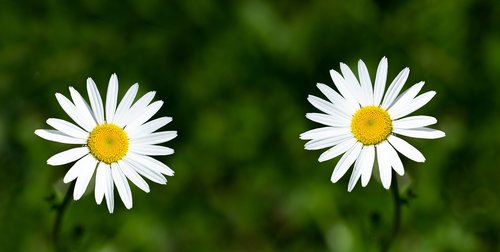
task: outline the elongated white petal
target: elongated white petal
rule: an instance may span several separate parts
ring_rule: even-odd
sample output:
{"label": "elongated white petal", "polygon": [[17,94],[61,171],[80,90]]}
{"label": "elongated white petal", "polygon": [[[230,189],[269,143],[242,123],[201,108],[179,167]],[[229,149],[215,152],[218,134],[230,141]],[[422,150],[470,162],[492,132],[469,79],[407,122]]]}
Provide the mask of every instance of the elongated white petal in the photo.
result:
{"label": "elongated white petal", "polygon": [[366,155],[364,161],[366,161],[361,164],[361,184],[364,188],[367,185],[371,177],[372,172],[375,158],[375,149],[374,145],[370,145],[364,147],[366,150]]}
{"label": "elongated white petal", "polygon": [[419,82],[411,87],[407,90],[402,93],[389,108],[388,110],[390,114],[396,114],[400,112],[401,110],[405,109],[408,104],[412,102],[414,98],[415,98],[422,88],[424,86],[425,82]]}
{"label": "elongated white petal", "polygon": [[126,156],[123,160],[128,163],[130,166],[132,168],[141,175],[154,182],[160,184],[166,184],[167,181],[165,177],[160,173],[152,170],[140,163]]}
{"label": "elongated white petal", "polygon": [[74,190],[73,195],[74,200],[79,200],[86,190],[87,187],[93,175],[95,170],[98,163],[98,162],[92,155],[88,155],[83,158],[80,160],[84,160],[84,162],[81,167],[76,182]]}
{"label": "elongated white petal", "polygon": [[398,152],[402,154],[408,158],[413,160],[417,162],[424,162],[425,158],[421,152],[411,145],[402,139],[392,135],[388,136],[388,140],[391,144]]}
{"label": "elongated white petal", "polygon": [[106,121],[109,123],[113,122],[113,119],[115,114],[117,101],[118,91],[118,82],[117,75],[113,73],[109,81],[106,98],[106,106],[105,104],[106,113],[105,118],[106,116]]}
{"label": "elongated white petal", "polygon": [[156,101],[147,107],[145,111],[127,125],[125,126],[125,130],[133,130],[143,124],[156,114],[159,110],[163,104],[163,101]]}
{"label": "elongated white petal", "polygon": [[401,71],[393,81],[389,87],[383,99],[381,107],[387,110],[393,103],[396,98],[403,87],[408,77],[409,73],[409,68],[406,68]]}
{"label": "elongated white petal", "polygon": [[106,170],[107,168],[109,171],[108,165],[101,161],[98,165],[96,172],[94,193],[95,199],[97,204],[100,205],[105,195],[106,188],[108,184],[107,180],[106,182],[107,177]]}
{"label": "elongated white petal", "polygon": [[86,139],[81,139],[72,137],[55,130],[37,129],[34,133],[40,137],[45,139],[51,141],[68,144],[84,144],[86,143]]}
{"label": "elongated white petal", "polygon": [[370,78],[368,70],[365,64],[362,60],[358,60],[358,72],[360,80],[361,85],[361,89],[364,95],[365,99],[365,103],[361,105],[365,106],[369,105],[373,105],[374,94],[372,83]]}
{"label": "elongated white petal", "polygon": [[358,142],[353,146],[344,154],[335,167],[331,177],[331,182],[335,183],[344,175],[349,168],[355,161],[359,155],[362,148],[362,143]]}
{"label": "elongated white petal", "polygon": [[88,165],[92,163],[94,159],[91,155],[87,155],[80,159],[76,162],[73,165],[67,172],[64,177],[63,180],[64,183],[68,183],[76,179],[84,169],[88,169]]}
{"label": "elongated white petal", "polygon": [[366,147],[363,147],[358,157],[355,162],[353,171],[350,178],[348,186],[348,192],[351,192],[359,179],[360,178],[362,169],[361,170],[362,164],[365,162],[366,152],[367,154]]}
{"label": "elongated white petal", "polygon": [[429,116],[424,116],[421,115],[417,116],[412,116],[400,119],[393,121],[393,128],[396,129],[409,129],[418,128],[431,125],[437,123],[437,119],[433,117]]}
{"label": "elongated white petal", "polygon": [[111,173],[111,169],[110,165],[105,165],[103,175],[104,173],[103,179],[106,183],[105,192],[105,196],[108,209],[109,213],[113,213],[114,209],[114,184],[113,179]]}
{"label": "elongated white petal", "polygon": [[387,151],[387,142],[383,141],[385,142],[383,142],[376,146],[378,164],[380,176],[381,181],[384,188],[387,189],[390,187],[392,176],[391,162],[390,158],[391,158]]}
{"label": "elongated white petal", "polygon": [[386,145],[386,151],[390,161],[391,165],[396,172],[400,175],[404,175],[404,167],[400,158],[396,151],[388,142],[384,142],[384,145]]}
{"label": "elongated white petal", "polygon": [[143,96],[131,106],[131,108],[125,112],[121,120],[120,121],[121,125],[119,126],[124,126],[129,124],[131,121],[135,120],[138,116],[142,115],[148,106],[149,104],[153,99],[156,93],[156,92],[152,91],[147,93]]}
{"label": "elongated white petal", "polygon": [[406,136],[415,138],[428,139],[435,139],[440,138],[445,136],[445,133],[442,131],[429,128],[425,127],[420,127],[422,128],[406,129],[394,129],[393,131],[394,133]]}
{"label": "elongated white petal", "polygon": [[134,145],[130,146],[130,151],[139,154],[153,156],[157,156],[170,155],[174,153],[174,150],[171,148],[162,146],[152,145]]}
{"label": "elongated white petal", "polygon": [[335,107],[334,105],[322,99],[315,96],[309,95],[307,99],[312,105],[320,110],[325,113],[328,114],[332,115],[336,117],[341,117],[347,119],[345,120],[349,120],[349,117],[347,113],[343,112]]}
{"label": "elongated white petal", "polygon": [[131,143],[134,144],[148,144],[152,145],[166,142],[171,140],[177,136],[177,131],[166,131],[162,132],[158,132],[152,133],[146,136],[135,139],[131,139]]}
{"label": "elongated white petal", "polygon": [[358,81],[356,77],[352,71],[346,64],[342,63],[340,63],[341,71],[345,81],[347,89],[348,89],[351,94],[356,100],[360,105],[368,104],[367,100]]}
{"label": "elongated white petal", "polygon": [[350,125],[350,121],[347,119],[343,117],[337,117],[332,115],[319,113],[307,113],[305,117],[309,119],[312,121],[325,125],[337,127],[347,127]]}
{"label": "elongated white petal", "polygon": [[97,124],[97,123],[94,118],[93,114],[90,107],[77,90],[76,91],[73,87],[69,87],[70,93],[76,109],[77,109],[79,117],[88,125],[92,125],[94,128]]}
{"label": "elongated white petal", "polygon": [[382,99],[384,92],[387,78],[388,66],[387,58],[383,57],[380,62],[378,66],[376,75],[374,91],[374,98],[373,102],[375,106],[379,106],[382,100]]}
{"label": "elongated white petal", "polygon": [[130,87],[120,102],[116,111],[113,123],[114,123],[120,126],[124,126],[123,123],[123,117],[130,108],[136,96],[138,89],[139,85],[136,83]]}
{"label": "elongated white petal", "polygon": [[94,81],[90,78],[88,78],[87,81],[87,90],[92,110],[94,114],[94,117],[99,125],[104,123],[104,109],[102,99],[98,89]]}
{"label": "elongated white petal", "polygon": [[167,124],[172,121],[172,117],[161,117],[156,119],[155,119],[135,128],[134,130],[128,130],[127,133],[130,137],[131,138],[137,138],[148,135],[149,134],[159,129]]}
{"label": "elongated white petal", "polygon": [[435,96],[436,92],[434,91],[429,91],[418,96],[414,99],[402,110],[398,113],[392,113],[391,115],[391,111],[388,111],[392,119],[395,120],[403,117],[410,114],[419,109],[426,104]]}
{"label": "elongated white petal", "polygon": [[54,118],[50,118],[47,120],[47,124],[51,126],[55,129],[65,134],[74,138],[85,139],[87,139],[89,135],[90,134],[79,127],[71,123],[64,120]]}
{"label": "elongated white petal", "polygon": [[303,133],[300,135],[300,139],[305,140],[317,139],[321,139],[333,137],[338,136],[347,135],[351,133],[350,128],[346,127],[342,128],[332,127],[323,127],[319,128],[313,129]]}
{"label": "elongated white petal", "polygon": [[130,181],[134,184],[139,188],[145,192],[147,193],[151,192],[148,184],[128,163],[121,160],[122,161],[118,161],[118,164],[122,171]]}
{"label": "elongated white petal", "polygon": [[85,120],[84,120],[80,117],[79,112],[75,106],[71,101],[61,94],[60,93],[56,93],[55,95],[58,102],[63,109],[73,121],[77,123],[78,125],[84,129],[89,132],[95,127],[95,124],[89,124],[89,122]]}
{"label": "elongated white petal", "polygon": [[73,162],[80,159],[81,158],[86,155],[89,154],[89,149],[86,147],[76,147],[78,148],[73,148],[56,154],[49,158],[47,161],[48,164],[54,166],[62,165]]}
{"label": "elongated white petal", "polygon": [[130,188],[126,177],[121,170],[117,163],[111,163],[111,168],[113,180],[118,191],[119,195],[122,200],[122,201],[127,209],[131,209],[133,205],[132,196]]}
{"label": "elongated white petal", "polygon": [[351,107],[355,109],[356,110],[360,108],[359,104],[347,87],[347,85],[348,85],[343,77],[336,71],[332,69],[331,71],[330,69],[330,75],[335,85],[345,100],[349,103],[349,107]]}
{"label": "elongated white petal", "polygon": [[128,153],[127,155],[130,159],[135,161],[138,163],[142,164],[152,170],[159,173],[164,174],[168,176],[172,176],[174,175],[174,171],[166,165],[163,163],[155,159],[145,155],[143,155],[132,153]]}
{"label": "elongated white petal", "polygon": [[348,102],[339,94],[330,87],[326,85],[321,83],[317,83],[317,86],[320,90],[328,99],[336,107],[341,111],[345,112],[348,116],[352,116],[356,110],[358,108],[356,107],[352,107],[349,102]]}
{"label": "elongated white petal", "polygon": [[347,133],[349,134],[340,135],[324,138],[319,138],[308,141],[304,146],[306,150],[317,150],[330,147],[341,143],[349,139],[353,138],[351,133]]}
{"label": "elongated white petal", "polygon": [[350,149],[356,144],[357,140],[353,138],[352,138],[345,140],[337,145],[329,149],[321,154],[318,160],[319,162],[323,162],[334,158],[344,153]]}

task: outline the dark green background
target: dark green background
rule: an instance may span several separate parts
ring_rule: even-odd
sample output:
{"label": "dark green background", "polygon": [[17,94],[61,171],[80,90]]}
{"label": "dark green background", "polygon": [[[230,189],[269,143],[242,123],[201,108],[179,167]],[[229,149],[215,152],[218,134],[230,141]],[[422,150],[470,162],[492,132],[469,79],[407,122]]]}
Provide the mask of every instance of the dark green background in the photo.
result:
{"label": "dark green background", "polygon": [[151,191],[148,195],[133,186],[134,208],[127,211],[116,194],[115,214],[110,215],[104,205],[96,206],[92,191],[69,206],[62,228],[63,246],[74,251],[378,251],[381,242],[390,233],[393,208],[390,194],[374,177],[365,189],[358,185],[351,194],[347,192],[348,175],[335,185],[328,180],[338,159],[317,163],[320,151],[305,151],[298,134],[319,126],[303,116],[316,110],[306,100],[307,94],[322,95],[315,86],[316,81],[332,85],[328,71],[343,62],[355,68],[358,58],[366,61],[373,79],[378,61],[385,55],[389,61],[389,81],[407,65],[411,71],[407,86],[422,80],[427,82],[423,91],[436,90],[438,95],[418,113],[438,117],[436,128],[446,131],[447,137],[436,140],[410,140],[428,159],[423,164],[403,159],[407,175],[399,177],[402,195],[415,195],[403,209],[402,227],[392,251],[498,251],[500,238],[499,190],[500,100],[500,3],[493,0],[355,1],[226,1],[190,0],[168,1],[151,0],[119,1],[1,1],[0,16],[0,251],[52,251],[51,234],[55,213],[50,206],[62,198],[67,188],[61,180],[70,166],[52,167],[46,165],[47,158],[69,146],[46,141],[34,135],[34,129],[48,128],[44,121],[50,117],[68,118],[57,103],[53,93],[69,94],[67,87],[71,85],[85,94],[85,78],[92,77],[104,93],[111,73],[118,73],[121,94],[136,81],[140,84],[139,95],[154,89],[165,104],[158,114],[172,116],[175,120],[164,129],[178,131],[179,136],[167,144],[176,150],[176,154],[160,159],[177,171],[165,187],[150,183]]}

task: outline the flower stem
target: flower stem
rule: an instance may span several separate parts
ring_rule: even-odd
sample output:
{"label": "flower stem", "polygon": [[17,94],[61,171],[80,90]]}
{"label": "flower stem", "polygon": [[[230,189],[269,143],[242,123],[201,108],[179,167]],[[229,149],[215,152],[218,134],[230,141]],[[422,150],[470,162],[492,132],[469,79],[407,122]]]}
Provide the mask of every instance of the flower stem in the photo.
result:
{"label": "flower stem", "polygon": [[71,199],[71,195],[75,185],[75,179],[70,185],[61,203],[55,206],[55,208],[57,211],[56,216],[53,227],[53,231],[52,235],[55,251],[62,251],[62,247],[59,243],[60,239],[60,232],[65,211]]}
{"label": "flower stem", "polygon": [[391,192],[394,204],[392,233],[390,235],[387,240],[383,241],[382,243],[382,247],[381,251],[386,252],[384,251],[389,251],[391,245],[394,241],[398,235],[401,223],[401,209],[402,201],[399,193],[399,189],[397,179],[397,174],[393,171],[392,177],[393,177],[391,185]]}

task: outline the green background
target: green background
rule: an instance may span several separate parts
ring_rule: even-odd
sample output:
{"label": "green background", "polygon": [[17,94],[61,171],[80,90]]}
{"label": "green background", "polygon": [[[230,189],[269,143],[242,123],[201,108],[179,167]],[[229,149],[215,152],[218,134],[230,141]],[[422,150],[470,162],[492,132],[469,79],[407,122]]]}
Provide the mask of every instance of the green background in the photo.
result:
{"label": "green background", "polygon": [[159,159],[177,171],[165,187],[152,183],[149,195],[132,186],[134,205],[133,210],[126,210],[115,194],[115,213],[110,215],[104,205],[97,206],[91,190],[80,200],[69,205],[63,223],[61,238],[63,248],[73,251],[377,251],[391,231],[393,207],[391,195],[374,177],[365,189],[358,185],[351,194],[346,191],[349,173],[336,184],[330,183],[330,176],[338,158],[321,164],[316,161],[321,151],[305,151],[298,134],[319,126],[305,118],[305,113],[317,111],[305,100],[308,94],[322,96],[314,83],[320,82],[332,85],[328,70],[338,68],[341,61],[356,69],[358,59],[364,59],[373,78],[379,60],[386,55],[389,61],[389,81],[405,66],[411,70],[406,88],[419,81],[426,81],[423,91],[436,90],[437,96],[416,114],[434,115],[438,120],[437,128],[446,132],[447,137],[436,140],[409,139],[428,159],[422,164],[403,158],[406,175],[398,178],[402,195],[409,200],[404,206],[401,227],[391,251],[499,251],[500,235],[500,168],[500,116],[500,3],[494,0],[392,1],[286,1],[131,0],[119,1],[2,1],[0,12],[0,251],[53,251],[51,233],[55,215],[53,204],[61,200],[68,188],[61,180],[70,166],[50,167],[45,162],[50,156],[70,146],[43,140],[33,134],[35,129],[46,128],[45,119],[53,117],[70,120],[57,103],[53,93],[69,95],[68,86],[73,86],[85,95],[85,79],[92,76],[103,94],[112,73],[118,73],[121,96],[135,81],[140,83],[139,95],[154,89],[165,104],[157,116],[171,116],[175,119],[163,129],[178,131],[179,136],[166,145],[175,149],[176,154]]}

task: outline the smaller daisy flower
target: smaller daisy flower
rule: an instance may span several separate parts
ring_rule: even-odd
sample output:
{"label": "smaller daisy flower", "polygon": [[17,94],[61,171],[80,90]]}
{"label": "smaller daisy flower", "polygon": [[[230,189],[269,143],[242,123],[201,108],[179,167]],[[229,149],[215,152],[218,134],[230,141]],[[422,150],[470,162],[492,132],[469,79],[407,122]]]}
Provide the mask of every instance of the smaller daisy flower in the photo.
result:
{"label": "smaller daisy flower", "polygon": [[46,122],[55,129],[37,129],[35,134],[47,140],[67,144],[81,145],[51,156],[46,162],[50,165],[56,166],[75,162],[65,175],[63,182],[67,183],[76,180],[73,196],[74,200],[79,200],[84,193],[95,172],[95,201],[100,204],[105,196],[108,209],[111,214],[114,209],[114,186],[127,209],[132,208],[132,195],[128,180],[147,193],[151,190],[143,177],[160,184],[166,184],[167,180],[164,175],[173,176],[175,172],[166,165],[150,156],[160,156],[174,154],[174,149],[158,145],[171,140],[177,136],[177,131],[167,131],[155,132],[170,122],[173,118],[167,117],[162,117],[149,121],[159,110],[163,104],[162,100],[151,103],[156,92],[149,92],[133,103],[140,85],[136,84],[131,86],[117,107],[118,85],[117,75],[113,74],[110,79],[106,97],[105,108],[95,82],[90,78],[87,79],[87,90],[90,101],[90,106],[79,93],[73,87],[69,87],[72,102],[60,93],[55,94],[57,100],[63,109],[76,124],[60,119],[50,118]]}
{"label": "smaller daisy flower", "polygon": [[376,159],[383,187],[388,189],[391,183],[392,169],[400,175],[404,175],[404,168],[398,152],[410,159],[420,163],[426,161],[421,152],[397,135],[416,138],[433,139],[444,137],[444,132],[426,127],[437,122],[434,117],[422,115],[408,116],[429,102],[437,92],[429,91],[417,96],[425,82],[419,82],[400,94],[409,74],[409,68],[403,69],[392,82],[384,95],[386,83],[388,63],[385,57],[380,62],[376,74],[374,88],[364,61],[359,60],[358,65],[359,80],[345,63],[340,64],[342,74],[334,70],[330,70],[331,77],[340,94],[325,84],[318,83],[317,86],[329,101],[310,95],[307,101],[324,113],[307,113],[306,117],[315,122],[325,125],[325,127],[314,129],[301,134],[300,139],[309,140],[305,145],[305,149],[310,150],[328,149],[320,155],[319,161],[323,162],[334,158],[343,154],[333,171],[331,182],[336,183],[354,163],[354,169],[349,180],[348,191],[352,191],[360,177],[363,188],[367,185],[372,174],[373,165]]}

